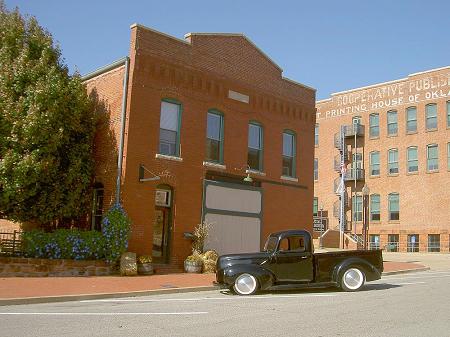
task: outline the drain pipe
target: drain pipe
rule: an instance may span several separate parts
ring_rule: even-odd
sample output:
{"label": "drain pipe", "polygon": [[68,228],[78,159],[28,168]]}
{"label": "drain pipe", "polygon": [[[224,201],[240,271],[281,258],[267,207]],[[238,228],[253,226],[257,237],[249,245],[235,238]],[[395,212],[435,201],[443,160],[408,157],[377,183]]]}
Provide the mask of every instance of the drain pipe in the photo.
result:
{"label": "drain pipe", "polygon": [[126,116],[127,98],[128,88],[129,68],[129,64],[130,60],[128,56],[125,59],[125,71],[123,83],[123,95],[122,100],[121,121],[120,138],[118,158],[117,173],[116,186],[115,203],[116,205],[120,204],[121,180],[122,171],[123,163],[123,157],[124,137],[126,121]]}

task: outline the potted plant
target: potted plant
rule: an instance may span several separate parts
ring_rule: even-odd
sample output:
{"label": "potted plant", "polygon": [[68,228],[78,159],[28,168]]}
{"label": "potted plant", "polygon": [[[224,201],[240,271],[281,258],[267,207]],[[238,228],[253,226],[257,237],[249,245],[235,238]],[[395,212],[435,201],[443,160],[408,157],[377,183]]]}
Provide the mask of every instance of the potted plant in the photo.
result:
{"label": "potted plant", "polygon": [[137,270],[139,274],[144,275],[149,275],[153,274],[152,257],[149,255],[142,255],[137,258]]}
{"label": "potted plant", "polygon": [[195,250],[194,250],[192,255],[189,255],[184,262],[184,266],[185,272],[190,273],[201,273],[203,265],[203,260],[199,252]]}

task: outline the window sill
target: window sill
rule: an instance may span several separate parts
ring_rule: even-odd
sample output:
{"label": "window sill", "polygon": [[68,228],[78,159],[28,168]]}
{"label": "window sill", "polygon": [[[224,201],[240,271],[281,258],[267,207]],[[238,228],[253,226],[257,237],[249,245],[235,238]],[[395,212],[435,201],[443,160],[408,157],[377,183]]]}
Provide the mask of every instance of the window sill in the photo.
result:
{"label": "window sill", "polygon": [[419,133],[416,131],[408,131],[407,130],[406,135],[413,135]]}
{"label": "window sill", "polygon": [[244,172],[248,174],[253,174],[262,176],[266,176],[266,173],[265,173],[261,171],[250,169],[248,169]]}
{"label": "window sill", "polygon": [[380,178],[380,175],[370,175],[369,178]]}
{"label": "window sill", "polygon": [[371,140],[376,140],[381,138],[378,136],[372,136],[368,138]]}
{"label": "window sill", "polygon": [[388,224],[400,224],[400,220],[388,220]]}
{"label": "window sill", "polygon": [[392,174],[387,174],[388,177],[395,177],[399,176],[399,173],[390,173]]}
{"label": "window sill", "polygon": [[216,163],[215,162],[203,161],[203,166],[224,170],[226,170],[226,166],[222,164]]}
{"label": "window sill", "polygon": [[407,172],[406,175],[417,175],[420,173],[418,171],[415,171],[411,172]]}
{"label": "window sill", "polygon": [[183,158],[175,156],[166,155],[158,153],[155,156],[156,159],[162,159],[174,161],[181,162],[183,161]]}
{"label": "window sill", "polygon": [[393,134],[391,135],[387,135],[387,138],[391,138],[396,137],[399,135],[397,134]]}
{"label": "window sill", "polygon": [[373,225],[380,225],[381,224],[381,220],[370,220],[369,223]]}
{"label": "window sill", "polygon": [[438,128],[434,128],[430,129],[426,129],[425,132],[434,132],[438,131]]}
{"label": "window sill", "polygon": [[426,173],[428,174],[439,173],[439,169],[435,169],[437,170],[427,170]]}
{"label": "window sill", "polygon": [[[283,180],[294,182],[298,182],[298,178],[286,176],[281,176],[280,179]],[[315,181],[317,181],[316,179]]]}

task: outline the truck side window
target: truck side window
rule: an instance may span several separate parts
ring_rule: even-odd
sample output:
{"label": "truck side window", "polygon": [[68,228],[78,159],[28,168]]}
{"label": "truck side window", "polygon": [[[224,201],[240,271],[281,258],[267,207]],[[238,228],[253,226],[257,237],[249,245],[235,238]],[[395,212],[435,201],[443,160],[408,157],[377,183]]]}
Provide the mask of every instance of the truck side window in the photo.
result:
{"label": "truck side window", "polygon": [[290,236],[292,237],[287,237],[282,239],[280,242],[279,247],[279,251],[289,251],[304,252],[305,250],[305,241],[303,236]]}

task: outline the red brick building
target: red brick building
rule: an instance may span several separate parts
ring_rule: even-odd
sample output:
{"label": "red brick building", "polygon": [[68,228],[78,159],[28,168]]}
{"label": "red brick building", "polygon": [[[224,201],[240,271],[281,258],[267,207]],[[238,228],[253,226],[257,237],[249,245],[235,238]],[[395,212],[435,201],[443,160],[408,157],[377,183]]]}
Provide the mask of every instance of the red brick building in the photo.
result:
{"label": "red brick building", "polygon": [[[123,159],[120,174],[120,198],[132,221],[132,234],[129,250],[142,254],[152,254],[156,262],[180,265],[191,250],[191,241],[186,237],[203,218],[212,223],[211,234],[206,247],[216,249],[221,253],[259,249],[268,234],[273,231],[291,228],[312,229],[313,169],[315,111],[315,90],[282,77],[282,69],[242,34],[186,34],[184,41],[136,24],[131,26],[130,54],[127,58],[85,76],[85,82],[90,93],[96,95],[104,110],[104,119],[96,139],[97,170],[96,175],[96,206],[93,210],[93,226],[98,227],[102,209],[108,208],[114,200],[117,179],[118,157]],[[122,130],[121,117],[123,103],[125,122]],[[123,153],[120,157],[121,135],[123,133]]]}
{"label": "red brick building", "polygon": [[[373,248],[385,248],[391,251],[416,252],[449,252],[450,214],[450,66],[409,75],[405,78],[331,94],[331,98],[317,101],[317,118],[315,147],[315,213],[320,216],[321,212],[328,215],[330,229],[337,229],[339,225],[340,202],[336,191],[339,184],[341,151],[345,158],[345,225],[349,247],[356,247],[350,235],[363,235],[363,218],[367,218],[369,246]],[[367,198],[363,194],[364,184],[369,188]],[[339,135],[344,132],[343,145]]]}

